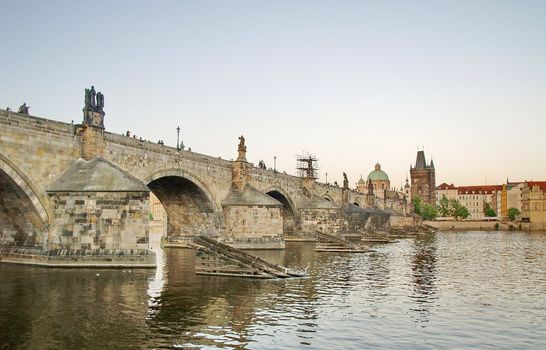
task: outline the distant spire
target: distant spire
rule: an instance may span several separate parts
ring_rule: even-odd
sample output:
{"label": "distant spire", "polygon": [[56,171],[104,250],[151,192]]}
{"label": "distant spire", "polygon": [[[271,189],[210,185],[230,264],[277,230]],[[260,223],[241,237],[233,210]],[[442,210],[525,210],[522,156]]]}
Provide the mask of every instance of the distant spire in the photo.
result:
{"label": "distant spire", "polygon": [[424,151],[418,151],[417,154],[416,160],[415,169],[422,169],[426,168],[426,161]]}

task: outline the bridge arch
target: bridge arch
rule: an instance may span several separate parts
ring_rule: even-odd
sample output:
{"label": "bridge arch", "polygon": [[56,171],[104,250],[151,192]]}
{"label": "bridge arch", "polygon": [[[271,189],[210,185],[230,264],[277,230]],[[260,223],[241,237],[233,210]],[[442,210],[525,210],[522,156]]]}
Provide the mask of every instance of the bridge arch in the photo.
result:
{"label": "bridge arch", "polygon": [[192,174],[178,169],[168,169],[155,172],[146,177],[144,181],[152,193],[156,196],[163,206],[167,214],[167,236],[185,236],[205,234],[212,234],[216,232],[220,229],[220,219],[219,210],[215,201],[207,187],[202,181]]}
{"label": "bridge arch", "polygon": [[0,242],[21,245],[44,246],[47,238],[46,232],[49,224],[50,218],[47,201],[37,188],[24,173],[24,172],[6,157],[0,154]]}
{"label": "bridge arch", "polygon": [[279,188],[280,187],[273,186],[264,191],[266,194],[274,198],[283,204],[282,214],[283,220],[283,232],[294,232],[297,222],[296,210],[292,200],[286,193],[286,192]]}
{"label": "bridge arch", "polygon": [[334,204],[335,204],[335,202],[331,195],[330,195],[327,193],[326,193],[321,196],[321,197],[326,200]]}

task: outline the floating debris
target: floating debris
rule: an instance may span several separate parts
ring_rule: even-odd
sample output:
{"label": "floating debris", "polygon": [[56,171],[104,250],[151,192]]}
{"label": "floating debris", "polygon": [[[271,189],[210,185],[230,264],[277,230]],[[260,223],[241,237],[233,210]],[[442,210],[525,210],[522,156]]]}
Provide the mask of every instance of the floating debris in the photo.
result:
{"label": "floating debris", "polygon": [[198,261],[195,269],[196,274],[205,275],[211,275],[237,277],[262,278],[280,278],[303,277],[307,276],[306,270],[296,270],[279,265],[270,263],[258,257],[217,241],[209,237],[204,236],[194,237],[193,243],[197,246],[197,253]]}
{"label": "floating debris", "polygon": [[354,244],[338,237],[328,234],[316,231],[315,234],[317,238],[317,243],[315,251],[320,252],[337,252],[360,253],[368,252],[370,251],[367,246]]}

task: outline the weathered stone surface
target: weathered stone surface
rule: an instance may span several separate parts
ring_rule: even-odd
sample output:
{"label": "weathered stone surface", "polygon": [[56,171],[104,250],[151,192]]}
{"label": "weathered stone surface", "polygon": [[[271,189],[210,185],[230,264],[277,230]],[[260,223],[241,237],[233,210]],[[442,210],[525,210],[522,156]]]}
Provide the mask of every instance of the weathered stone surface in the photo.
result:
{"label": "weathered stone surface", "polygon": [[222,207],[229,206],[257,206],[278,207],[282,207],[282,203],[274,198],[255,189],[251,186],[246,186],[243,190],[239,191],[234,189],[230,190],[230,191],[222,203]]}
{"label": "weathered stone surface", "polygon": [[79,159],[71,166],[52,184],[48,187],[47,192],[144,192],[150,190],[139,180],[129,174],[110,162],[98,156],[90,160]]}
{"label": "weathered stone surface", "polygon": [[51,195],[54,208],[54,217],[49,236],[49,249],[61,248],[66,249],[139,249],[139,242],[145,243],[148,235],[149,191],[137,192],[91,192],[52,192]]}
{"label": "weathered stone surface", "polygon": [[247,185],[244,189],[240,191],[233,188],[231,190],[222,204],[223,210],[224,226],[224,236],[229,237],[280,237],[283,232],[282,210],[283,204],[277,200],[255,189],[251,186]]}

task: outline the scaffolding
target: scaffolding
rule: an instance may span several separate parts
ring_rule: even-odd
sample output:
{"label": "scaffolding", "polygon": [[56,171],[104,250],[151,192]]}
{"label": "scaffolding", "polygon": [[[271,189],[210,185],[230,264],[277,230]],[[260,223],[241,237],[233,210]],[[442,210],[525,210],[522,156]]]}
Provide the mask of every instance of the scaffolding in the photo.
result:
{"label": "scaffolding", "polygon": [[319,169],[318,162],[318,158],[314,156],[307,152],[305,152],[296,156],[298,176],[303,178],[307,178],[318,179],[319,175],[318,173]]}

